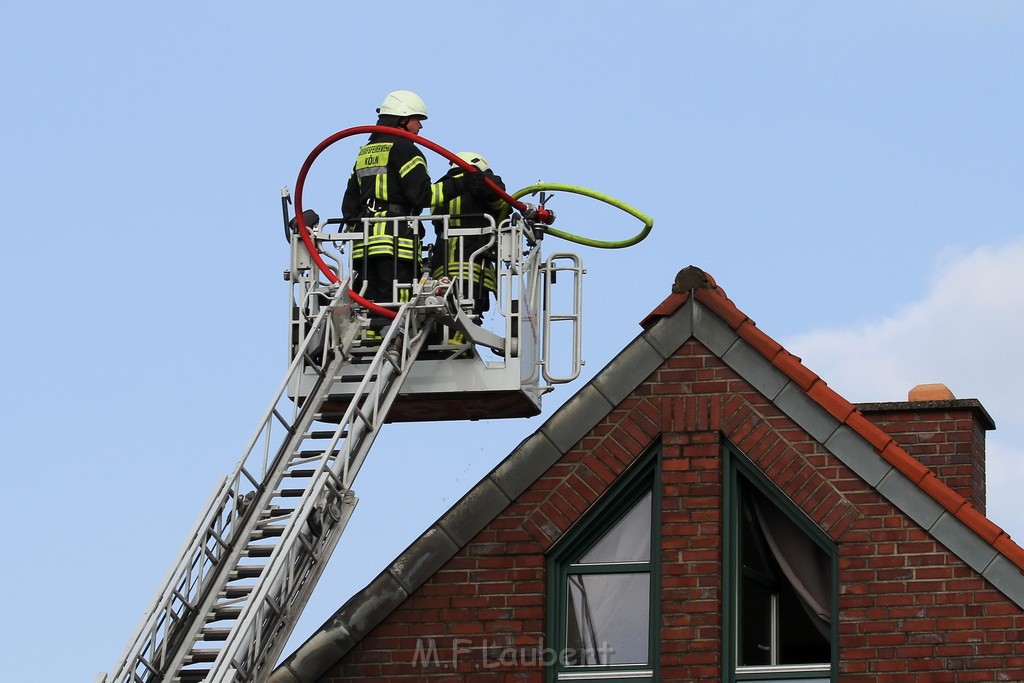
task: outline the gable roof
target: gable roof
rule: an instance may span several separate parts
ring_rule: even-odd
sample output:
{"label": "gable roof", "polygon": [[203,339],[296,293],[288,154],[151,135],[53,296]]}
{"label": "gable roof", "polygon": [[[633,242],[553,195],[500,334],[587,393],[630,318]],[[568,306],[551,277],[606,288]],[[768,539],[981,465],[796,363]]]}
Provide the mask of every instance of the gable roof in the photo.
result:
{"label": "gable roof", "polygon": [[[872,422],[742,313],[708,275],[692,265],[678,273],[670,295],[641,322],[643,331],[597,374],[427,530],[367,586],[346,602],[332,617],[273,672],[269,683],[311,683],[321,676],[565,454],[684,343],[695,338],[885,498],[1019,606],[1024,607],[1024,549]],[[959,403],[981,408],[977,401],[955,401]]]}

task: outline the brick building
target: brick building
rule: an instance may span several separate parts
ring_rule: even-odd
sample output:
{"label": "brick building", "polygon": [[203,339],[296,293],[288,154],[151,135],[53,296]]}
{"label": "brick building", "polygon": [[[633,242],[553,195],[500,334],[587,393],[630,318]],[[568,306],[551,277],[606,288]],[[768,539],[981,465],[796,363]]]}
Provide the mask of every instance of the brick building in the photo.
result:
{"label": "brick building", "polygon": [[941,387],[921,386],[903,403],[852,405],[760,329],[699,269],[680,271],[670,296],[642,322],[641,334],[365,588],[351,599],[273,673],[272,682],[423,681],[1022,681],[1024,676],[1024,551],[985,515],[984,432],[995,427],[980,402],[956,399]]}

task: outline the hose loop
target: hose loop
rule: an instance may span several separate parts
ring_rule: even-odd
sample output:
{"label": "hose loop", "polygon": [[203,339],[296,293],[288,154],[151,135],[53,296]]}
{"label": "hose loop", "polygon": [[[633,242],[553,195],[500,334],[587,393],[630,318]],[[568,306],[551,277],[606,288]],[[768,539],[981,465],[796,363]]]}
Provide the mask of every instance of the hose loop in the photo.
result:
{"label": "hose loop", "polygon": [[635,208],[606,194],[587,188],[571,185],[552,183],[539,183],[520,189],[512,194],[517,199],[526,195],[546,191],[558,191],[581,195],[601,201],[617,208],[633,216],[642,222],[644,226],[640,233],[628,239],[617,241],[598,240],[584,237],[553,228],[546,229],[546,233],[575,243],[587,246],[606,249],[616,249],[628,247],[638,243],[647,237],[653,226],[653,219]]}
{"label": "hose loop", "polygon": [[[336,142],[354,135],[380,133],[405,138],[439,154],[468,173],[480,172],[477,168],[443,147],[427,139],[399,128],[372,125],[344,129],[326,138],[311,151],[301,167],[295,184],[294,201],[296,227],[311,258],[324,276],[332,283],[339,283],[339,277],[324,261],[312,238],[303,216],[302,197],[306,177],[313,163],[321,153]],[[535,184],[522,189],[511,195],[485,175],[484,181],[492,191],[518,211],[548,225],[554,221],[554,212],[522,202],[518,199],[527,194],[543,191],[559,191],[572,193],[593,198],[625,211],[643,222],[645,226],[640,233],[629,239],[618,241],[606,241],[587,238],[551,228],[546,228],[546,233],[582,245],[608,249],[617,249],[634,245],[645,238],[653,226],[653,219],[624,203],[606,194],[578,186],[550,183]],[[397,313],[366,299],[350,289],[349,294],[353,301],[377,315],[393,319]]]}

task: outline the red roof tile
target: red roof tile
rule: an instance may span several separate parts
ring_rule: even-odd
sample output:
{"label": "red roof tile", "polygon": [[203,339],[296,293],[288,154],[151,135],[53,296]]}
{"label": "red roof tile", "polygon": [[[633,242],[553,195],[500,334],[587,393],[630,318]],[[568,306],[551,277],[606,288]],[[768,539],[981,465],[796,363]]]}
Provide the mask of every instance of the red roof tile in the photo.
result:
{"label": "red roof tile", "polygon": [[639,323],[646,330],[659,320],[658,319],[672,315],[677,310],[687,301],[689,297],[688,293],[684,294],[678,294],[672,293],[665,300]]}
{"label": "red roof tile", "polygon": [[812,385],[810,390],[806,393],[841,423],[845,423],[848,417],[856,410],[855,406],[829,387],[825,382],[820,380]]}
{"label": "red roof tile", "polygon": [[783,348],[774,358],[770,359],[772,364],[787,375],[804,391],[809,391],[815,382],[819,381],[819,377],[808,368],[802,364],[801,358],[790,353]]}
{"label": "red roof tile", "polygon": [[736,329],[741,338],[757,350],[765,357],[770,360],[784,349],[781,345],[758,328],[753,321],[749,318]]}
{"label": "red roof tile", "polygon": [[[931,470],[896,444],[889,435],[868,420],[852,405],[832,390],[796,356],[790,353],[763,332],[725,296],[725,292],[713,285],[714,280],[708,275],[707,280],[713,286],[693,290],[697,299],[718,315],[748,343],[799,386],[814,400],[832,415],[862,436],[882,457],[983,539],[1024,571],[1024,550],[996,525],[978,511],[963,497],[937,478]],[[640,323],[647,328],[661,317],[671,315],[687,301],[686,293],[674,293]]]}

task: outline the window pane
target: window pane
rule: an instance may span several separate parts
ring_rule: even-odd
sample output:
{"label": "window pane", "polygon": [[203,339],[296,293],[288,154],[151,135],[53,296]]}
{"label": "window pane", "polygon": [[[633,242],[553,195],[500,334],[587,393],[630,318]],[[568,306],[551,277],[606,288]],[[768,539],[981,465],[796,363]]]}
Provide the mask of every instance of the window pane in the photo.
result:
{"label": "window pane", "polygon": [[780,508],[753,486],[742,485],[740,550],[741,592],[739,597],[738,654],[740,666],[825,664],[831,660],[830,631],[831,610],[830,595],[832,578],[831,561],[825,552]]}
{"label": "window pane", "polygon": [[739,646],[740,666],[765,665],[771,664],[772,599],[772,592],[760,582],[746,575],[742,580],[741,611],[739,629],[740,642]]}
{"label": "window pane", "polygon": [[830,640],[815,624],[792,587],[784,583],[779,595],[780,626],[779,631],[779,664],[809,664],[829,662],[831,657]]}
{"label": "window pane", "polygon": [[578,564],[614,563],[621,562],[645,562],[650,560],[651,518],[651,507],[652,495],[649,491],[638,503],[579,559]]}
{"label": "window pane", "polygon": [[647,664],[649,654],[650,604],[650,575],[633,574],[571,574],[567,576],[568,598],[565,663],[570,666],[621,664]]}

